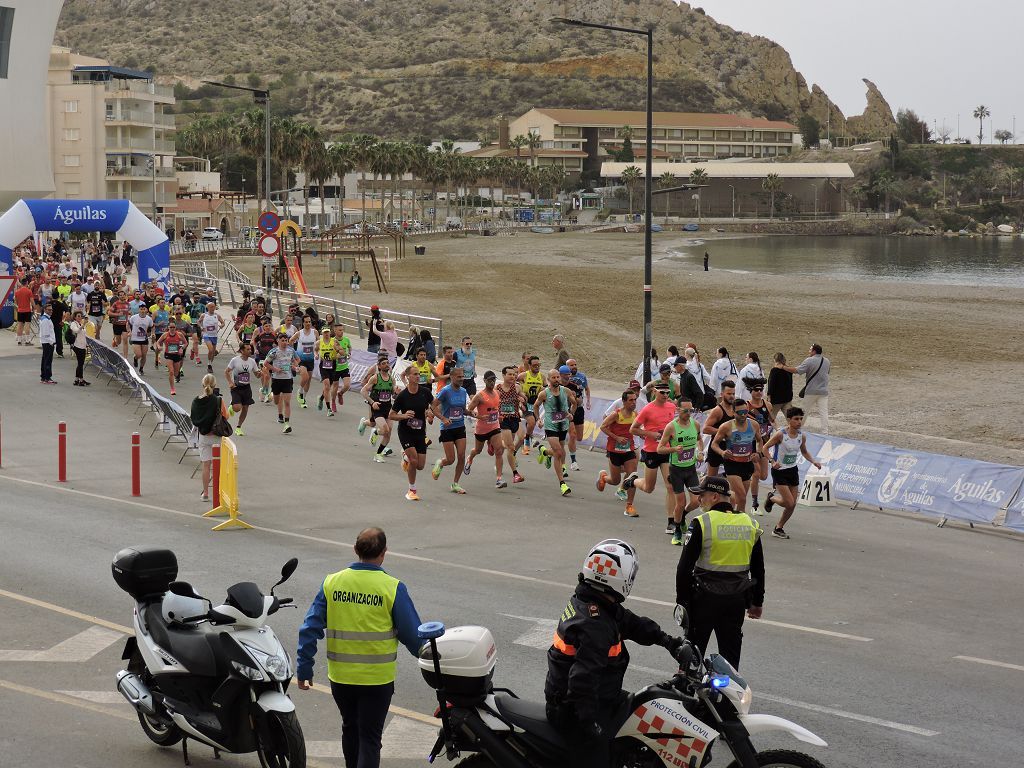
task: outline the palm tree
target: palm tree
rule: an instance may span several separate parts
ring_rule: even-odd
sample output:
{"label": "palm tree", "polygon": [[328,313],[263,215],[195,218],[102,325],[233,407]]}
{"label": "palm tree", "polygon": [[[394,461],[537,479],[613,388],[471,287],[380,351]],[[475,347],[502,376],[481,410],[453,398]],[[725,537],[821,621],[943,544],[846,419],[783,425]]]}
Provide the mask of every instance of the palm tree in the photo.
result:
{"label": "palm tree", "polygon": [[980,105],[973,110],[973,117],[979,120],[979,145],[983,143],[984,129],[984,119],[990,116],[990,111],[985,105]]}
{"label": "palm tree", "polygon": [[531,166],[537,166],[536,154],[536,150],[542,147],[542,141],[540,135],[534,131],[530,131],[526,137],[526,145],[529,149]]}
{"label": "palm tree", "polygon": [[303,137],[300,130],[300,124],[288,117],[277,118],[272,123],[272,137],[274,141],[274,153],[281,167],[282,181],[282,192],[286,215],[288,211],[289,191],[289,175],[295,165],[301,159],[303,147]]}
{"label": "palm tree", "polygon": [[[356,169],[353,147],[348,142],[340,141],[331,144],[328,153],[331,175],[337,176],[342,189],[341,200],[340,223],[344,224],[344,177]],[[323,201],[324,192],[321,187],[321,200]]]}
{"label": "palm tree", "polygon": [[783,183],[781,177],[776,173],[771,173],[766,175],[762,182],[762,189],[769,193],[770,203],[770,218],[774,218],[775,202],[775,194],[782,189]]}
{"label": "palm tree", "polygon": [[[690,184],[698,187],[707,185],[709,177],[707,171],[702,167],[696,167],[691,173],[689,177]],[[701,194],[699,189],[697,195],[697,209],[698,221],[701,221]]]}
{"label": "palm tree", "polygon": [[366,173],[373,155],[373,149],[377,142],[376,138],[367,134],[357,134],[349,141],[352,158],[361,175],[361,198],[362,210],[361,219],[364,229],[366,218]]}
{"label": "palm tree", "polygon": [[542,168],[542,179],[543,185],[548,191],[551,198],[553,199],[557,198],[559,192],[560,192],[566,176],[566,172],[563,166],[559,165],[550,165]]}
{"label": "palm tree", "polygon": [[530,166],[526,178],[530,188],[532,196],[533,219],[534,223],[538,223],[538,215],[539,195],[544,176],[544,168],[537,166]]}
{"label": "palm tree", "polygon": [[[659,185],[662,189],[667,189],[672,187],[676,184],[675,177],[671,171],[666,171],[660,176],[658,181]],[[668,221],[670,208],[670,194],[666,193],[665,198],[666,205],[665,212],[665,222],[667,225]]]}
{"label": "palm tree", "polygon": [[461,148],[455,147],[453,139],[443,139],[439,146],[434,149],[439,171],[444,177],[446,184],[446,219],[451,216],[451,200],[453,175],[455,174],[457,157],[461,152]]}
{"label": "palm tree", "polygon": [[[265,134],[265,115],[263,110],[258,108],[251,108],[242,113],[237,122],[237,130],[238,142],[244,153],[256,159],[257,183],[257,195],[264,189],[263,176],[264,172]],[[262,210],[268,210],[270,206],[269,196],[264,196],[261,200]]]}
{"label": "palm tree", "polygon": [[633,197],[635,189],[637,185],[643,177],[642,171],[636,166],[630,165],[624,169],[620,177],[622,182],[627,188],[629,196],[629,213],[632,217],[633,211]]}
{"label": "palm tree", "polygon": [[430,183],[431,187],[432,211],[432,225],[436,224],[437,194],[438,173],[434,153],[430,152],[426,145],[417,143],[410,145],[410,170],[414,178]]}
{"label": "palm tree", "polygon": [[323,137],[318,128],[312,124],[303,122],[296,125],[296,137],[299,153],[298,162],[303,171],[305,178],[305,183],[303,187],[304,211],[304,221],[308,227],[309,215],[309,194],[311,185],[310,166],[317,162],[324,166],[326,165],[326,149]]}
{"label": "palm tree", "polygon": [[322,140],[318,142],[313,142],[307,147],[302,159],[302,166],[306,182],[304,191],[305,207],[305,221],[308,226],[309,216],[309,191],[314,182],[318,187],[321,207],[320,216],[320,223],[322,228],[326,227],[325,204],[323,190],[324,182],[332,176],[333,171],[330,153],[325,143]]}
{"label": "palm tree", "polygon": [[[380,188],[381,212],[383,221],[384,203],[384,177],[391,174],[393,158],[393,142],[387,141],[378,141],[373,148],[369,163],[369,169],[373,175],[375,183],[378,176],[381,181]],[[392,199],[391,211],[395,208]]]}
{"label": "palm tree", "polygon": [[522,148],[528,145],[528,140],[526,136],[522,135],[518,135],[509,140],[509,147],[515,150],[515,157],[517,160],[521,157],[520,153]]}

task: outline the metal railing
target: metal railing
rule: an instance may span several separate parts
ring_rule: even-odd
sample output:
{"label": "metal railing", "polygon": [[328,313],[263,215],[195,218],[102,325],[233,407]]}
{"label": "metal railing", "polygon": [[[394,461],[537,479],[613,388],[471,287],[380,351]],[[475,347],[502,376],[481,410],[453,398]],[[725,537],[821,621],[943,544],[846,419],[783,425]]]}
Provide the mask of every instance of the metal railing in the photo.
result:
{"label": "metal railing", "polygon": [[[218,305],[238,306],[242,300],[242,291],[246,290],[253,294],[258,290],[264,290],[268,310],[277,318],[284,318],[290,306],[312,307],[322,319],[328,311],[349,330],[356,329],[361,339],[366,338],[368,331],[366,323],[372,316],[369,306],[312,294],[304,294],[273,288],[267,291],[247,278],[241,282],[210,276],[191,275],[186,272],[171,270],[170,281],[175,288],[204,291],[210,285],[214,286]],[[408,340],[410,328],[427,329],[431,334],[439,351],[443,346],[443,322],[441,318],[406,313],[395,310],[380,309],[381,320],[393,322],[400,340],[404,345]]]}

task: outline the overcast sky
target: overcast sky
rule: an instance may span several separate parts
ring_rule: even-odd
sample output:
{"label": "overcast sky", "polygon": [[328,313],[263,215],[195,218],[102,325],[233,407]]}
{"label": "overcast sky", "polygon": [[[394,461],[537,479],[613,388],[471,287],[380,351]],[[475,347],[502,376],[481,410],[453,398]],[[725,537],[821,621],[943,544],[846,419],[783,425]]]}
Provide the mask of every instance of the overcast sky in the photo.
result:
{"label": "overcast sky", "polygon": [[[854,3],[832,0],[693,0],[690,5],[703,8],[714,19],[738,30],[770,38],[786,49],[809,84],[818,83],[847,116],[860,114],[865,106],[865,91],[861,78],[873,80],[895,112],[902,107],[912,108],[930,124],[946,122],[955,137],[959,112],[961,135],[977,141],[978,121],[971,116],[975,107],[982,103],[991,110],[994,128],[1013,130],[1013,115],[1019,118],[1017,143],[1024,143],[1024,87],[1021,82],[1024,5],[1020,0],[863,0]],[[989,121],[985,123],[985,143],[991,141]]]}

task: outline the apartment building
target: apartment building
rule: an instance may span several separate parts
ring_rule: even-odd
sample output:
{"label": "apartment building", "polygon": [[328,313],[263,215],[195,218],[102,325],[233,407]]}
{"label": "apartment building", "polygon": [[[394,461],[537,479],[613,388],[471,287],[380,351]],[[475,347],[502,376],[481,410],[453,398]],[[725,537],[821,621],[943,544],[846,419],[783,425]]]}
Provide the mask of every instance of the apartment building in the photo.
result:
{"label": "apartment building", "polygon": [[[622,147],[628,132],[636,160],[645,158],[646,114],[642,111],[562,109],[554,108],[535,108],[509,122],[507,128],[499,124],[499,146],[511,137],[537,134],[540,138],[539,163],[560,162],[570,171],[599,173],[602,162],[610,160]],[[653,112],[652,157],[661,162],[685,162],[733,158],[772,158],[791,153],[798,140],[798,127],[786,122],[724,114],[700,113]]]}
{"label": "apartment building", "polygon": [[173,159],[175,122],[171,109],[175,101],[172,88],[155,84],[151,73],[112,65],[105,60],[76,54],[65,48],[51,48],[47,93],[50,131],[50,143],[56,198],[129,199],[142,211],[162,225],[162,211],[175,203],[177,188]]}

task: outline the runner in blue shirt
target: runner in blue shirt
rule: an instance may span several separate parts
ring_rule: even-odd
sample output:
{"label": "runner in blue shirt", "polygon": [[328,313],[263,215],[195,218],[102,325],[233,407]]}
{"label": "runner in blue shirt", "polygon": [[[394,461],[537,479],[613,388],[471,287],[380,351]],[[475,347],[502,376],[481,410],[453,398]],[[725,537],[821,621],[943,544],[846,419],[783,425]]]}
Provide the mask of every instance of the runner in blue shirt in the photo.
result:
{"label": "runner in blue shirt", "polygon": [[475,377],[476,350],[474,349],[472,339],[468,336],[462,338],[462,346],[455,353],[455,359],[456,365],[462,368],[464,377],[463,386],[470,397],[476,394]]}
{"label": "runner in blue shirt", "polygon": [[455,481],[451,485],[451,492],[464,495],[465,491],[457,482],[462,475],[465,467],[466,445],[465,413],[469,399],[468,391],[463,387],[464,373],[463,368],[457,367],[450,372],[450,383],[439,391],[431,407],[436,417],[441,420],[440,442],[444,449],[445,456],[436,460],[431,473],[434,480],[439,478],[444,467],[455,464]]}

